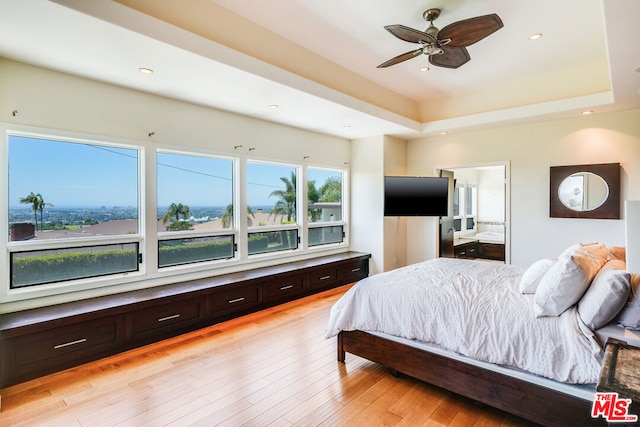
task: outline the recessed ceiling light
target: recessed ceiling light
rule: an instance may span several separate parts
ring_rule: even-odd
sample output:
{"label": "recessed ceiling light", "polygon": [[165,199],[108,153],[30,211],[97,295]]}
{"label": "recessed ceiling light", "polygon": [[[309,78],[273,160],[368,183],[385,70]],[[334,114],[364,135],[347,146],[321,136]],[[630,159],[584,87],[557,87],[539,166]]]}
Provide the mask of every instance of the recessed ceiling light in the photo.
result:
{"label": "recessed ceiling light", "polygon": [[430,71],[430,68],[427,66],[422,66],[424,67],[421,67],[420,66],[419,71],[424,72]]}
{"label": "recessed ceiling light", "polygon": [[279,105],[277,104],[273,104],[269,105],[269,108],[272,109],[278,109],[279,107]]}
{"label": "recessed ceiling light", "polygon": [[588,115],[593,114],[593,110],[585,110],[580,113],[583,115]]}
{"label": "recessed ceiling light", "polygon": [[447,132],[446,131],[442,131],[441,130],[440,135],[447,135]]}
{"label": "recessed ceiling light", "polygon": [[353,126],[349,125],[344,125],[343,128],[348,129],[349,129]]}
{"label": "recessed ceiling light", "polygon": [[155,72],[152,69],[144,67],[141,67],[137,70],[140,72],[144,74],[152,74]]}
{"label": "recessed ceiling light", "polygon": [[528,37],[530,41],[531,40],[536,40],[540,39],[543,35],[542,33],[536,33],[534,34],[533,34]]}

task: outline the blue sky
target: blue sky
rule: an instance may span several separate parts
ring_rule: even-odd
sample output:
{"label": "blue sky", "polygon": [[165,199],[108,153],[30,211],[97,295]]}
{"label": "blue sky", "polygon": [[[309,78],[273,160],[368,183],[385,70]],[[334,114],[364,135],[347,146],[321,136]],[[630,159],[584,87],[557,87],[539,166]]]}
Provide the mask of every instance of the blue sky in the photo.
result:
{"label": "blue sky", "polygon": [[137,150],[132,150],[63,142],[53,142],[30,138],[9,136],[9,207],[20,206],[19,199],[25,197],[31,192],[41,194],[45,201],[57,206],[128,206],[137,204]]}
{"label": "blue sky", "polygon": [[[41,140],[27,137],[9,136],[9,206],[13,208],[20,207],[19,199],[25,197],[31,192],[41,194],[45,201],[59,207],[80,206],[135,206],[137,202],[138,154],[137,150],[65,142]],[[160,152],[157,156],[158,205],[162,207],[174,202],[194,206],[225,206],[232,203],[232,174],[233,162],[229,159],[191,156]],[[271,206],[278,200],[268,196],[272,191],[285,188],[280,176],[290,178],[294,167],[254,162],[248,162],[247,169],[248,190],[247,194],[249,206]],[[318,169],[309,169],[309,179],[315,179],[318,187],[330,176],[335,176],[337,172]]]}

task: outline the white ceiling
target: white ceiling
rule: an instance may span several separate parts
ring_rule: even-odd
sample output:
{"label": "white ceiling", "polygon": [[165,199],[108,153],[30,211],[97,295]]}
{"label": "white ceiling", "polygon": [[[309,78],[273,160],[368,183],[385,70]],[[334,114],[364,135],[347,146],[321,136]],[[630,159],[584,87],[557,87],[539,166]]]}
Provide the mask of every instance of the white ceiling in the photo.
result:
{"label": "white ceiling", "polygon": [[[179,0],[146,1],[146,7],[175,4],[175,14],[188,23],[179,27],[108,0],[0,0],[0,56],[141,90],[349,139],[388,134],[410,139],[433,133],[578,114],[584,108],[597,112],[640,107],[640,49],[636,41],[640,39],[640,0],[538,0],[534,2],[453,0],[271,0],[267,2],[244,0]],[[497,12],[505,27],[469,48],[472,61],[455,70],[431,66],[427,73],[418,70],[429,63],[425,55],[385,69],[375,68],[381,62],[415,47],[385,32],[383,25],[400,24],[423,30],[428,25],[422,18],[423,11],[434,6],[443,10],[435,24],[440,28],[461,19]],[[216,40],[190,30],[187,11],[195,12],[202,6],[226,8],[238,17],[246,29],[259,26],[269,31],[267,39],[249,41],[261,51],[260,60],[232,48],[234,37],[242,38],[243,28],[236,28],[227,40]],[[350,78],[356,77],[364,88],[379,88],[390,93],[389,102],[369,99],[360,92],[341,89],[339,79],[317,78],[324,70],[312,70],[306,75],[278,65],[277,52],[292,44],[300,45],[303,58],[349,70]],[[408,114],[390,100],[415,108],[416,114]],[[140,74],[137,67],[151,67],[155,72],[150,76]],[[528,41],[529,34],[544,33],[542,40]],[[271,104],[281,105],[276,111],[267,107]]]}

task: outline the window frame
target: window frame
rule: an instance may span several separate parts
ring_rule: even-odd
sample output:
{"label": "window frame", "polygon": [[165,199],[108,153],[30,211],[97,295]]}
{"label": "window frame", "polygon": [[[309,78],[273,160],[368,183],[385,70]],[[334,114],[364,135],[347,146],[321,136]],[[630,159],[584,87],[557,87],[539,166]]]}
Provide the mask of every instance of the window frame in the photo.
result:
{"label": "window frame", "polygon": [[[0,144],[4,152],[4,161],[5,171],[0,178],[0,199],[7,201],[6,209],[0,209],[0,229],[4,236],[0,245],[5,254],[1,263],[7,275],[4,281],[7,284],[0,289],[0,302],[9,301],[16,301],[71,292],[90,290],[132,282],[142,279],[147,274],[145,262],[146,255],[144,234],[145,212],[144,160],[146,153],[145,148],[142,144],[119,138],[114,138],[20,125],[3,126],[0,129],[2,136]],[[41,240],[29,240],[13,241],[9,240],[9,140],[12,136],[45,140],[49,141],[137,150],[137,224],[137,233],[132,233],[84,237],[56,238]],[[19,287],[11,287],[11,253],[63,249],[111,245],[134,244],[138,247],[138,258],[144,261],[139,262],[137,271],[116,273],[91,277],[86,277],[63,281],[54,281],[41,284]]]}
{"label": "window frame", "polygon": [[[115,235],[31,241],[10,241],[6,237],[0,245],[5,254],[0,264],[7,275],[4,286],[0,288],[0,303],[15,303],[44,298],[48,301],[62,301],[79,298],[63,296],[72,293],[88,296],[96,296],[129,290],[150,288],[179,280],[191,280],[281,263],[288,259],[295,260],[342,252],[349,249],[349,168],[332,165],[313,165],[288,159],[262,158],[251,153],[237,155],[208,149],[203,146],[183,146],[155,143],[151,145],[146,141],[4,123],[0,123],[0,150],[5,151],[0,156],[6,171],[0,178],[0,197],[8,201],[9,135],[22,136],[47,140],[132,149],[137,151],[137,177],[138,228],[136,233]],[[227,159],[233,161],[233,176],[232,193],[234,209],[234,220],[228,229],[219,229],[157,232],[157,153],[168,153]],[[81,246],[94,246],[134,242],[138,246],[141,262],[137,271],[13,288],[9,286],[10,253],[35,250],[65,249]],[[294,224],[250,225],[237,213],[247,210],[247,166],[250,162],[291,167],[296,172],[296,215]],[[158,244],[164,240],[232,235],[234,246],[234,257],[158,267]],[[326,221],[311,223],[307,220],[308,205],[307,168],[327,169],[341,173],[342,179],[342,221]],[[247,244],[249,233],[283,231],[296,229],[298,240],[296,248],[248,255]],[[308,229],[338,226],[343,226],[344,236],[342,242],[308,246]],[[8,237],[8,207],[0,210],[0,229]]]}
{"label": "window frame", "polygon": [[[233,217],[229,228],[215,228],[199,230],[165,231],[156,231],[156,256],[157,258],[156,267],[160,270],[181,268],[190,265],[194,267],[200,264],[210,265],[210,264],[222,261],[235,259],[237,256],[237,248],[239,236],[237,214],[237,203],[234,202],[238,197],[237,193],[238,169],[238,159],[233,157],[201,152],[195,152],[192,150],[180,150],[173,148],[170,149],[161,147],[157,147],[153,152],[155,160],[155,172],[154,188],[156,196],[156,217],[158,208],[157,197],[159,185],[158,184],[158,153],[196,157],[218,160],[231,161],[231,203],[233,206]],[[169,265],[161,266],[159,258],[160,243],[164,241],[195,238],[229,237],[230,235],[233,245],[233,256],[229,258],[218,258],[207,260],[180,263]]]}

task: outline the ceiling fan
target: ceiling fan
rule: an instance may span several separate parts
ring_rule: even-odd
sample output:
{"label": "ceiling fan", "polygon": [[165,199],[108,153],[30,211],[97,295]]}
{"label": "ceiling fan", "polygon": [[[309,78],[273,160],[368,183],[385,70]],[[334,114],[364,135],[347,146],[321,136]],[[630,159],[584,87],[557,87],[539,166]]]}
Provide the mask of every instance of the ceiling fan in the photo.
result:
{"label": "ceiling fan", "polygon": [[430,23],[429,27],[424,31],[417,30],[403,25],[391,25],[383,27],[396,37],[405,41],[420,44],[419,48],[397,56],[381,64],[376,68],[382,68],[397,64],[424,54],[429,56],[429,61],[432,65],[449,68],[458,68],[471,59],[466,47],[479,41],[503,27],[503,23],[497,14],[484,15],[455,22],[446,26],[440,30],[434,26],[433,21],[439,17],[441,10],[433,8],[426,10],[423,14],[423,18]]}

